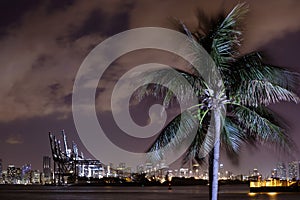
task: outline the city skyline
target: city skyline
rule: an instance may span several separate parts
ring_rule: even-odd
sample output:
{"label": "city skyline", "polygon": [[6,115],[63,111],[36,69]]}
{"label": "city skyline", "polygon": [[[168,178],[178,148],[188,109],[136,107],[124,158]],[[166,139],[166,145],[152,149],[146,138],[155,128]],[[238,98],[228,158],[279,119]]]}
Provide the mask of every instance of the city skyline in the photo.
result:
{"label": "city skyline", "polygon": [[[108,166],[101,166],[101,174],[93,167],[89,170],[85,172],[80,170],[80,165],[77,166],[79,171],[75,180],[84,180],[83,177],[92,178],[96,181],[105,180],[105,178],[119,178],[133,182],[137,181],[131,178],[137,174],[143,175],[150,181],[157,181],[161,183],[165,182],[165,176],[169,174],[173,177],[197,180],[208,181],[208,173],[207,169],[197,165],[187,167],[175,168],[170,168],[163,163],[161,163],[156,165],[147,163],[137,166],[136,172],[126,166],[126,163],[120,163],[113,168],[112,163]],[[72,183],[69,178],[63,178],[63,182],[58,181],[60,180],[55,174],[55,168],[50,167],[51,158],[47,156],[43,156],[43,170],[33,169],[30,164],[25,164],[21,166],[12,165],[8,165],[6,169],[2,170],[2,163],[0,159],[0,184],[18,184],[22,185],[39,184],[44,185]],[[271,174],[265,175],[260,173],[259,169],[252,169],[245,173],[237,174],[224,167],[222,163],[220,164],[219,177],[219,181],[241,181],[243,182],[252,181],[256,179],[263,181],[272,180],[276,182],[276,180],[293,182],[292,181],[300,181],[300,161],[291,161],[287,163],[282,162],[278,163],[277,168],[271,170]],[[283,169],[284,173],[281,173]]]}
{"label": "city skyline", "polygon": [[[261,173],[260,168],[252,168],[244,169],[244,172],[240,173],[236,173],[234,170],[229,168],[222,163],[220,163],[220,175],[219,179],[222,179],[224,176],[221,174],[225,174],[225,171],[229,173],[234,176],[241,176],[239,175],[248,176],[262,176],[263,179],[274,178],[278,178],[282,180],[294,180],[292,179],[300,180],[300,160],[291,160],[284,162],[280,161],[274,167],[269,169],[269,173]],[[167,166],[162,162],[154,164],[155,163],[142,163],[139,165],[133,167],[129,166],[122,162],[118,163],[109,163],[108,167],[109,165],[108,171],[110,171],[109,169],[115,169],[123,171],[124,170],[130,170],[130,173],[148,173],[143,169],[159,170],[157,169],[167,168],[172,171],[182,170],[195,171],[192,169],[196,167],[202,172],[201,176],[204,176],[205,173],[208,173],[208,169],[206,165],[201,166],[198,165],[188,166],[187,165],[176,168]],[[53,159],[52,161],[52,156],[43,156],[41,160],[42,164],[42,169],[32,168],[30,162],[30,161],[21,165],[16,165],[12,163],[8,164],[7,166],[3,166],[1,157],[0,160],[0,178],[4,171],[8,172],[6,171],[11,167],[19,168],[23,171],[25,169],[30,171],[34,171],[38,172],[43,173],[44,178],[48,179],[52,178],[52,174],[54,170]],[[152,166],[149,169],[149,164]],[[194,176],[194,171],[192,175]],[[141,171],[141,167],[143,168]]]}
{"label": "city skyline", "polygon": [[[48,138],[48,132],[59,133],[62,129],[67,130],[69,141],[75,141],[86,157],[94,157],[86,149],[80,140],[72,117],[71,106],[73,81],[78,70],[85,57],[95,46],[108,37],[131,28],[150,26],[173,28],[170,18],[177,18],[194,27],[195,23],[194,11],[198,8],[204,10],[213,16],[220,9],[227,12],[239,1],[196,1],[167,1],[161,2],[145,1],[141,2],[135,1],[92,1],[85,3],[78,1],[37,1],[31,0],[24,2],[7,0],[1,2],[0,7],[1,18],[0,25],[0,57],[1,63],[0,88],[1,101],[0,110],[0,156],[5,166],[11,164],[22,165],[31,160],[33,168],[42,169],[42,156],[51,154]],[[250,11],[245,28],[245,44],[241,52],[248,52],[261,49],[267,58],[267,62],[300,72],[300,66],[298,60],[300,37],[300,26],[299,19],[300,4],[296,1],[279,1],[275,3],[269,0],[259,1],[249,1]],[[119,139],[121,132],[118,127],[111,123],[111,116],[108,112],[109,103],[106,99],[110,95],[115,79],[119,77],[133,65],[151,61],[152,57],[159,61],[166,62],[164,57],[160,58],[155,52],[148,57],[142,54],[135,54],[131,57],[115,64],[106,74],[97,91],[97,108],[101,121],[111,133],[113,140],[117,143],[122,143],[123,138]],[[280,161],[288,161],[293,159],[283,153],[275,151],[269,146],[249,147],[242,148],[238,166],[234,165],[222,154],[221,162],[238,172],[242,172],[247,167],[252,168],[261,168],[264,174],[269,172]],[[300,104],[282,103],[270,107],[276,112],[280,114],[290,127],[289,131],[296,145],[300,146],[300,125],[299,120]],[[137,123],[143,125],[149,121],[144,106],[133,108],[134,118]],[[142,150],[146,146],[138,141],[135,148]],[[294,160],[299,160],[297,156]],[[155,10],[156,14],[151,13]]]}

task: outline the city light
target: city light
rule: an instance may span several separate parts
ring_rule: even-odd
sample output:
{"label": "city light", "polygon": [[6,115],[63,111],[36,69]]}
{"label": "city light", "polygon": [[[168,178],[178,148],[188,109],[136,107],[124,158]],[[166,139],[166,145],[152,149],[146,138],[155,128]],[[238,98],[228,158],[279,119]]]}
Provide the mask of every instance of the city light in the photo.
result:
{"label": "city light", "polygon": [[275,192],[268,192],[267,194],[270,196],[275,196],[279,193]]}
{"label": "city light", "polygon": [[249,192],[251,193],[248,193],[249,196],[254,196],[258,193]]}

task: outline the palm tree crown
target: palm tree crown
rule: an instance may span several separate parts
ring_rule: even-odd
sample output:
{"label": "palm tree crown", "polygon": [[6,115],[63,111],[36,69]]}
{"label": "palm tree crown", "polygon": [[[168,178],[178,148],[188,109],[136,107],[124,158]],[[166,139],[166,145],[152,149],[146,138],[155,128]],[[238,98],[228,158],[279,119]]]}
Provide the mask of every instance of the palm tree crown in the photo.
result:
{"label": "palm tree crown", "polygon": [[[223,125],[220,137],[222,147],[226,149],[227,153],[231,155],[237,155],[241,144],[248,143],[266,142],[284,147],[288,150],[292,148],[292,143],[288,135],[285,130],[285,126],[279,119],[267,106],[280,101],[291,101],[296,103],[300,100],[294,92],[297,88],[299,75],[279,67],[264,63],[260,52],[252,52],[243,56],[238,50],[242,44],[242,34],[241,23],[247,12],[248,8],[246,4],[238,4],[226,15],[220,15],[214,20],[209,18],[199,11],[197,15],[199,22],[198,26],[196,30],[191,30],[186,27],[184,23],[179,22],[177,27],[182,33],[186,34],[193,45],[191,46],[197,53],[197,48],[203,47],[210,55],[215,63],[222,77],[224,85],[223,98],[222,104],[227,106],[226,116],[222,121]],[[150,152],[160,152],[155,155],[160,159],[163,153],[159,150],[170,142],[177,143],[191,131],[196,125],[198,128],[197,133],[186,154],[186,159],[194,159],[200,162],[203,158],[203,148],[201,148],[205,140],[212,112],[213,99],[205,82],[199,73],[192,69],[188,71],[177,70],[193,87],[198,99],[199,104],[192,107],[181,113],[177,116],[163,129],[154,143],[149,149]],[[168,69],[161,69],[143,75],[142,80],[144,84],[161,81],[162,85],[167,84],[171,86],[173,91],[176,90],[185,91],[184,86]],[[150,93],[155,96],[164,98],[164,103],[167,107],[174,97],[172,92],[164,88],[151,85],[147,85],[137,94],[141,98]]]}

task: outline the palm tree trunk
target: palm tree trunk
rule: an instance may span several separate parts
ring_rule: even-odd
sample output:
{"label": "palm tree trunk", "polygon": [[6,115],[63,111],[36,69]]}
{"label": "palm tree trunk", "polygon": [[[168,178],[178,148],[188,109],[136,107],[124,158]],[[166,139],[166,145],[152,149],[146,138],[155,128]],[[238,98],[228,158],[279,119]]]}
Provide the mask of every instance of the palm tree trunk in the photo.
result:
{"label": "palm tree trunk", "polygon": [[213,112],[215,133],[215,142],[213,154],[213,166],[212,189],[212,193],[211,200],[217,200],[218,198],[218,178],[219,166],[220,148],[220,140],[221,122],[221,115],[220,108],[216,108]]}
{"label": "palm tree trunk", "polygon": [[209,164],[208,162],[209,166],[208,165],[209,169],[208,174],[209,176],[209,199],[212,199],[212,188],[213,172],[213,168],[214,152],[214,147],[209,154],[209,162],[208,160]]}
{"label": "palm tree trunk", "polygon": [[213,166],[213,170],[212,187],[212,196],[211,200],[217,200],[218,198],[218,180],[219,164],[219,152],[220,144],[220,140],[217,140],[214,149],[214,155]]}

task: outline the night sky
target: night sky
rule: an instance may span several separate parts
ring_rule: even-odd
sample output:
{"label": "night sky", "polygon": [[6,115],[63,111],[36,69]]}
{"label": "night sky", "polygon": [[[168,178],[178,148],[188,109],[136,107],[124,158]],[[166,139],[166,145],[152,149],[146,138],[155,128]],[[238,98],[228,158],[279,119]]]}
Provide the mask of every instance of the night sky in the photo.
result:
{"label": "night sky", "polygon": [[[11,163],[20,166],[26,163],[31,163],[34,169],[41,169],[42,163],[42,156],[51,154],[48,138],[48,131],[58,134],[64,128],[70,142],[74,140],[87,157],[91,157],[80,141],[73,121],[71,108],[73,84],[77,71],[84,59],[93,48],[108,37],[131,28],[150,26],[172,28],[171,18],[180,19],[192,28],[196,26],[195,10],[202,9],[209,15],[213,16],[220,11],[228,12],[238,1],[196,0],[138,0],[134,1],[114,0],[91,0],[87,1],[59,0],[0,0],[0,136],[0,157],[3,161],[4,167]],[[245,21],[245,29],[244,42],[241,52],[246,53],[258,50],[263,51],[267,62],[276,65],[300,72],[299,58],[300,54],[300,2],[296,0],[249,0],[250,11]],[[300,156],[293,158],[289,155],[281,154],[268,146],[254,148],[242,147],[239,166],[233,166],[223,154],[221,159],[226,169],[231,169],[237,173],[248,173],[248,169],[258,168],[265,174],[269,173],[278,161],[296,159],[300,160]],[[151,61],[149,57],[137,56],[138,53],[121,62],[116,63],[100,82],[96,100],[99,117],[115,135],[119,130],[109,123],[109,98],[114,84],[117,78],[129,69],[128,65]],[[280,114],[290,127],[289,133],[300,148],[300,104],[282,103],[270,106],[273,110]],[[144,116],[144,111],[136,109],[135,113],[140,124],[147,120],[148,116]],[[164,59],[152,52],[158,59],[164,63]]]}

